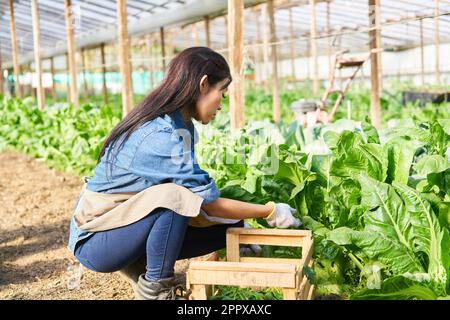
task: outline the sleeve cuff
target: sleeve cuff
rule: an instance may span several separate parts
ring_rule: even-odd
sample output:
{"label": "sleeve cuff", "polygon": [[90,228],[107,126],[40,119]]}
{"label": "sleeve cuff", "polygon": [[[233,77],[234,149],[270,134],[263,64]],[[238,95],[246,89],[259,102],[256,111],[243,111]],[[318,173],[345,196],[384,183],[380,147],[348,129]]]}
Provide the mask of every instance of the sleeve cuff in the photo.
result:
{"label": "sleeve cuff", "polygon": [[210,183],[206,185],[193,188],[190,189],[190,191],[203,198],[203,203],[201,204],[206,204],[216,200],[220,197],[220,192],[217,188],[214,180],[212,178]]}

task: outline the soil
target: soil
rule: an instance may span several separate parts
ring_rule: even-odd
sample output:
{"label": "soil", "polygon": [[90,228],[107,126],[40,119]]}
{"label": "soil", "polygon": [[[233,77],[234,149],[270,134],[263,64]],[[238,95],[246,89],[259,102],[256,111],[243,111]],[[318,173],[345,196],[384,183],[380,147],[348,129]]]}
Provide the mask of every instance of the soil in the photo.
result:
{"label": "soil", "polygon": [[[117,273],[97,273],[83,267],[79,264],[67,247],[69,231],[69,222],[82,185],[82,179],[77,176],[50,169],[43,163],[15,151],[3,151],[0,155],[0,299],[69,299],[73,300],[116,299],[134,299],[132,287]],[[179,260],[174,268],[181,275],[187,268],[189,260]]]}

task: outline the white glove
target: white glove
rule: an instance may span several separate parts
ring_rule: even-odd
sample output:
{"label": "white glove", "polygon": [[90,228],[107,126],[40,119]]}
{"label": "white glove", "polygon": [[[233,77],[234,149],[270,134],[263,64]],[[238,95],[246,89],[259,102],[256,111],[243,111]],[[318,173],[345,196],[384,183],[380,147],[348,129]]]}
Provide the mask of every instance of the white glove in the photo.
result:
{"label": "white glove", "polygon": [[[244,257],[246,256],[251,257],[260,256],[262,250],[261,246],[260,246],[256,244],[241,244],[240,247],[239,252],[240,250],[240,256]],[[244,223],[244,228],[251,228],[251,227],[245,220]]]}
{"label": "white glove", "polygon": [[293,226],[298,228],[301,224],[300,220],[294,217],[293,214],[297,213],[296,209],[292,208],[287,204],[283,203],[276,203],[275,206],[275,212],[268,218],[265,219],[271,227],[282,228],[287,228]]}

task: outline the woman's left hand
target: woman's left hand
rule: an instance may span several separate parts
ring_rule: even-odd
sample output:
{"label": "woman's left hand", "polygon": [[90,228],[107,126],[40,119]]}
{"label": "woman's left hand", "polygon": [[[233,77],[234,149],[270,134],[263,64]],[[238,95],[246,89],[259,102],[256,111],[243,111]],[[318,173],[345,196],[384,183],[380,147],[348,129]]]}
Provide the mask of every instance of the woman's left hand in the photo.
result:
{"label": "woman's left hand", "polygon": [[[262,247],[256,244],[247,244],[245,245],[241,245],[240,248],[240,256],[245,256],[249,257],[260,256],[260,255],[262,251]],[[245,220],[244,223],[244,228],[251,228],[251,227]]]}

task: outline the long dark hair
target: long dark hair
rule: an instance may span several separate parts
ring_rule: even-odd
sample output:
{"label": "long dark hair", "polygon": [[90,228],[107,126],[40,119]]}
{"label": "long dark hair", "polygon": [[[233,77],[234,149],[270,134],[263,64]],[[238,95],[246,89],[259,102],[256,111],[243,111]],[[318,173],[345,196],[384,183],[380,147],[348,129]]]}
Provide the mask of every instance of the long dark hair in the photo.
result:
{"label": "long dark hair", "polygon": [[[165,114],[169,114],[184,107],[189,108],[193,108],[199,96],[199,84],[202,77],[207,74],[208,85],[212,86],[226,79],[229,79],[227,86],[232,80],[229,67],[225,59],[218,53],[206,47],[191,47],[180,52],[169,64],[166,75],[161,84],[142,100],[142,102],[137,106],[123,119],[119,122],[106,139],[102,149],[98,158],[99,163],[108,146],[110,147],[106,157],[106,161],[109,157],[112,149],[119,150],[121,146],[129,137],[137,129],[143,124]],[[115,148],[114,144],[121,138],[120,144]]]}

